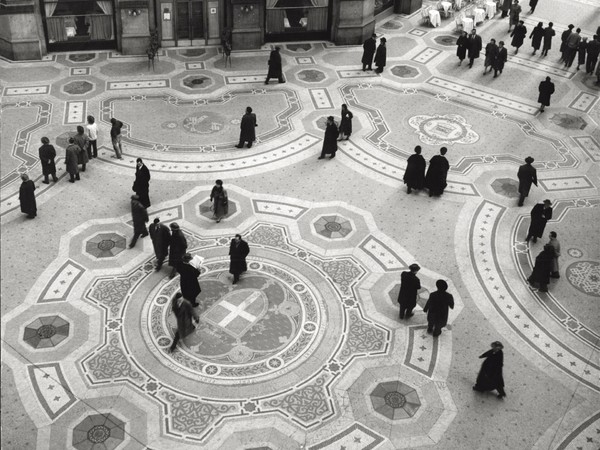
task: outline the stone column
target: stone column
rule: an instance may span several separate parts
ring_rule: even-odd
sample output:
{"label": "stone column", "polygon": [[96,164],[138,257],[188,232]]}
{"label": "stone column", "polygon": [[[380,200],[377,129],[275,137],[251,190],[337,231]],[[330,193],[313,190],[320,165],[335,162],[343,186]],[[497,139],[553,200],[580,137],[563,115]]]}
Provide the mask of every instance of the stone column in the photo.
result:
{"label": "stone column", "polygon": [[397,13],[409,15],[419,10],[422,6],[422,0],[394,0],[394,12]]}
{"label": "stone column", "polygon": [[263,25],[264,19],[263,3],[256,0],[231,0],[232,16],[233,20],[232,33],[232,46],[234,50],[249,49],[253,49],[260,48],[264,39]]}
{"label": "stone column", "polygon": [[334,16],[338,17],[337,24],[333,23],[334,31],[333,41],[338,45],[355,45],[362,44],[368,37],[372,35],[375,29],[374,10],[374,0],[339,0],[334,6],[336,9]]}
{"label": "stone column", "polygon": [[10,60],[39,60],[46,51],[43,27],[41,23],[39,9],[36,15],[36,7],[33,0],[3,0],[0,4],[0,54]]}
{"label": "stone column", "polygon": [[118,46],[122,54],[127,55],[138,55],[145,54],[149,46],[150,31],[149,14],[149,4],[148,0],[123,0],[118,2],[116,13]]}

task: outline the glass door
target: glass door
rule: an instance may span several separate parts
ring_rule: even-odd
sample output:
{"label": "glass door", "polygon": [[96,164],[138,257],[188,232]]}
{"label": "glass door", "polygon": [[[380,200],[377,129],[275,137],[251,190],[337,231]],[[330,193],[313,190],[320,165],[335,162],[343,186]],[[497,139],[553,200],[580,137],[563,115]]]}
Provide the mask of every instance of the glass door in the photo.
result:
{"label": "glass door", "polygon": [[203,2],[194,0],[181,0],[176,3],[176,25],[175,23],[176,32],[177,46],[183,46],[204,45],[205,41],[204,36],[204,25]]}

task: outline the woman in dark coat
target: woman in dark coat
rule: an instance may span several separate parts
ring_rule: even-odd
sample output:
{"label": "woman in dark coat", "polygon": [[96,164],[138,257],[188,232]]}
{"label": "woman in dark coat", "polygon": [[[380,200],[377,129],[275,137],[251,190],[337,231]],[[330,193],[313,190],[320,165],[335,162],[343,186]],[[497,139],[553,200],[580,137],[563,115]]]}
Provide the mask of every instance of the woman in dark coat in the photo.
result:
{"label": "woman in dark coat", "polygon": [[192,259],[192,255],[189,253],[185,253],[180,264],[177,266],[177,270],[180,276],[180,287],[183,297],[191,303],[194,307],[198,306],[197,297],[201,292],[201,288],[198,279],[200,275],[200,271],[189,263]]}
{"label": "woman in dark coat", "polygon": [[504,383],[502,370],[503,366],[503,344],[497,341],[491,344],[491,349],[484,353],[478,358],[485,358],[478,375],[476,383],[472,389],[481,392],[497,390],[498,394],[497,397],[501,399],[506,396],[504,389]]}
{"label": "woman in dark coat", "polygon": [[247,271],[247,267],[246,258],[250,251],[247,243],[242,238],[240,234],[236,234],[230,245],[229,255],[230,257],[230,266],[229,271],[233,276],[233,284],[236,284],[239,280],[241,274]]}
{"label": "woman in dark coat", "polygon": [[386,39],[382,37],[380,40],[380,44],[377,48],[374,60],[376,67],[376,73],[382,73],[386,64],[386,56],[387,52],[386,45]]}
{"label": "woman in dark coat", "polygon": [[36,200],[34,192],[36,188],[34,182],[30,180],[28,174],[21,174],[22,183],[19,192],[19,197],[21,212],[27,214],[27,218],[32,219],[36,217],[37,213],[37,209]]}
{"label": "woman in dark coat", "polygon": [[469,44],[468,38],[468,34],[466,31],[462,31],[461,35],[457,40],[456,44],[457,46],[457,50],[456,55],[458,56],[459,60],[459,67],[462,63],[462,62],[466,57],[467,52]]}
{"label": "woman in dark coat", "polygon": [[498,76],[498,72],[501,74],[503,70],[505,63],[507,60],[507,54],[508,56],[507,50],[504,46],[504,40],[499,42],[498,50],[495,57],[494,61],[492,63],[492,67],[494,70],[494,78]]}
{"label": "woman in dark coat", "polygon": [[526,239],[527,243],[532,237],[535,244],[538,238],[543,236],[547,221],[552,220],[553,210],[550,200],[546,199],[543,203],[536,204],[532,209],[530,214],[531,220],[530,225]]}
{"label": "woman in dark coat", "polygon": [[419,190],[424,187],[426,162],[424,158],[421,154],[421,146],[416,146],[414,150],[415,153],[408,158],[406,170],[403,179],[404,182],[407,186],[407,193],[410,194],[413,188]]}
{"label": "woman in dark coat", "polygon": [[172,343],[168,351],[173,353],[180,339],[184,338],[193,333],[195,329],[193,322],[199,323],[199,316],[189,301],[185,299],[181,293],[177,293],[172,302],[172,310],[177,320],[177,329]]}
{"label": "woman in dark coat", "polygon": [[255,128],[257,127],[257,123],[256,114],[252,112],[252,108],[247,106],[245,114],[242,117],[240,125],[240,134],[239,143],[234,147],[238,148],[242,148],[247,141],[248,145],[248,149],[252,147],[254,141],[256,141],[256,133]]}
{"label": "woman in dark coat", "polygon": [[136,168],[135,179],[133,184],[132,189],[139,197],[140,202],[147,208],[151,205],[149,197],[149,182],[151,177],[149,170],[143,162],[141,158],[137,158],[136,164]]}
{"label": "woman in dark coat", "polygon": [[69,138],[69,144],[66,149],[65,158],[66,171],[70,176],[69,182],[73,183],[77,180],[81,180],[80,179],[78,164],[78,155],[81,151],[81,149],[75,142],[73,138]]}
{"label": "woman in dark coat", "polygon": [[425,180],[425,187],[427,187],[429,191],[429,196],[438,196],[442,195],[447,185],[447,173],[449,169],[449,164],[444,155],[448,152],[446,147],[442,147],[440,150],[440,155],[435,155],[430,161]]}
{"label": "woman in dark coat", "polygon": [[173,222],[170,225],[172,235],[171,236],[168,264],[172,267],[172,271],[169,278],[174,278],[178,267],[181,263],[187,249],[187,241],[182,231],[177,223]]}
{"label": "woman in dark coat", "polygon": [[55,162],[56,152],[55,148],[51,145],[49,140],[46,136],[41,138],[42,145],[39,149],[39,156],[41,163],[42,169],[42,173],[44,176],[43,184],[49,184],[49,176],[51,175],[54,182],[58,181],[56,174],[56,169]]}
{"label": "woman in dark coat", "polygon": [[538,98],[538,102],[541,106],[540,108],[540,112],[544,112],[546,106],[550,106],[550,100],[552,95],[555,91],[554,83],[552,83],[550,77],[546,77],[545,81],[541,82],[538,88],[539,94]]}
{"label": "woman in dark coat", "polygon": [[401,282],[398,300],[400,307],[399,315],[400,319],[409,318],[413,316],[413,310],[417,303],[418,290],[421,289],[420,279],[416,276],[421,267],[417,264],[411,264],[409,267],[409,271],[402,272],[401,277]]}
{"label": "woman in dark coat", "polygon": [[341,120],[339,128],[339,140],[343,139],[348,140],[352,132],[352,124],[353,114],[349,110],[346,104],[342,104],[341,109]]}
{"label": "woman in dark coat", "polygon": [[545,244],[543,249],[536,258],[532,273],[528,279],[528,282],[532,285],[538,284],[540,292],[549,292],[547,287],[550,281],[550,276],[552,272],[554,260],[556,254],[553,246],[549,244]]}
{"label": "woman in dark coat", "polygon": [[532,46],[534,50],[533,54],[534,56],[539,48],[540,48],[542,40],[545,36],[545,32],[543,26],[543,22],[539,22],[537,26],[533,29],[529,37],[532,41]]}
{"label": "woman in dark coat", "polygon": [[510,36],[513,38],[511,42],[511,46],[516,47],[515,54],[517,54],[519,49],[523,44],[525,38],[527,34],[527,29],[525,26],[523,21],[519,21],[512,32]]}
{"label": "woman in dark coat", "polygon": [[282,69],[282,61],[280,51],[280,47],[276,46],[270,53],[268,64],[269,65],[267,77],[264,84],[269,84],[270,78],[277,78],[280,84],[286,82],[283,78]]}
{"label": "woman in dark coat", "polygon": [[212,189],[210,196],[210,200],[213,204],[213,218],[218,224],[222,219],[222,218],[228,214],[228,198],[226,190],[223,188],[223,184],[222,180],[216,180],[215,185]]}
{"label": "woman in dark coat", "polygon": [[435,338],[441,334],[441,329],[447,325],[449,309],[454,309],[454,300],[452,295],[446,292],[448,288],[448,284],[443,280],[438,280],[436,283],[437,291],[431,293],[429,298],[423,310],[427,315],[428,326],[427,331],[428,333],[432,333]]}
{"label": "woman in dark coat", "polygon": [[339,133],[337,124],[336,124],[332,115],[327,118],[326,126],[321,155],[317,159],[324,159],[326,154],[331,154],[330,159],[334,159],[337,149],[337,138]]}

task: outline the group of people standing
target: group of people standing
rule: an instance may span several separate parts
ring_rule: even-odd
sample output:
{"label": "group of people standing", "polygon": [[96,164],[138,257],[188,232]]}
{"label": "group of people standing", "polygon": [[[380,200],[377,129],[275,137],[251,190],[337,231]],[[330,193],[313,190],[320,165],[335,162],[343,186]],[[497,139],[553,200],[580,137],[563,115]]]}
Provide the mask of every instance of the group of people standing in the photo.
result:
{"label": "group of people standing", "polygon": [[352,124],[353,114],[348,108],[346,104],[342,104],[341,109],[341,118],[339,128],[333,116],[328,116],[325,125],[325,131],[321,153],[318,159],[324,159],[326,155],[330,155],[330,160],[335,157],[337,150],[337,142],[343,140],[348,140],[352,133]]}
{"label": "group of people standing", "polygon": [[413,189],[418,190],[427,189],[430,197],[435,196],[441,196],[447,186],[447,174],[449,170],[449,163],[445,156],[447,152],[447,147],[442,147],[439,154],[432,157],[430,161],[428,170],[425,172],[426,166],[426,162],[424,158],[421,154],[422,150],[421,146],[416,146],[414,150],[414,154],[409,157],[407,161],[407,166],[404,175],[403,180],[407,187],[407,194],[411,194]]}
{"label": "group of people standing", "polygon": [[377,36],[375,33],[363,43],[362,68],[363,71],[372,70],[373,61],[376,66],[375,73],[382,73],[386,64],[387,54],[386,39],[385,37],[381,37],[379,46],[377,46]]}

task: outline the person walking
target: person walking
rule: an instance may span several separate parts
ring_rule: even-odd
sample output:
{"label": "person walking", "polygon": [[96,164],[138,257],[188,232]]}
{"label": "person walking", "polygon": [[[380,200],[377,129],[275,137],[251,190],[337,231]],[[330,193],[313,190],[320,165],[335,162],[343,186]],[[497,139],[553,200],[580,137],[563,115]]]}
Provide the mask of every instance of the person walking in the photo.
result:
{"label": "person walking", "polygon": [[230,261],[229,273],[233,274],[233,284],[236,284],[239,280],[241,274],[247,271],[247,267],[246,258],[250,251],[249,247],[246,241],[243,240],[240,234],[236,234],[231,242],[229,251]]}
{"label": "person walking", "polygon": [[123,126],[122,122],[114,118],[110,118],[111,126],[110,134],[112,143],[114,150],[116,154],[110,157],[118,159],[123,159],[122,156],[121,130]]}
{"label": "person walking", "polygon": [[386,38],[382,37],[380,40],[380,44],[377,48],[374,60],[374,62],[377,67],[375,72],[379,74],[382,73],[386,64],[387,51],[386,44]]}
{"label": "person walking", "polygon": [[538,0],[530,0],[529,3],[530,9],[529,14],[533,14],[537,6]]}
{"label": "person walking", "polygon": [[153,247],[157,261],[155,269],[156,271],[160,271],[165,259],[168,254],[171,237],[171,233],[168,227],[159,220],[161,219],[157,217],[149,227],[149,232],[153,245]]}
{"label": "person walking", "polygon": [[182,263],[183,257],[186,253],[187,249],[187,241],[182,231],[177,223],[174,222],[170,224],[171,234],[168,263],[172,268],[169,278],[174,278],[177,272],[178,266]]}
{"label": "person walking", "polygon": [[218,224],[222,219],[222,218],[228,214],[228,196],[226,191],[223,187],[223,180],[216,180],[215,185],[212,189],[210,196],[210,201],[214,204],[212,205],[213,211],[213,218]]}
{"label": "person walking", "polygon": [[68,140],[69,144],[66,149],[65,156],[65,160],[66,170],[70,177],[69,182],[73,184],[76,180],[80,180],[79,170],[78,163],[78,154],[81,150],[79,146],[75,142],[73,137]]}
{"label": "person walking", "polygon": [[459,59],[459,67],[463,61],[466,57],[469,43],[468,33],[463,30],[458,38],[456,43],[457,47],[457,51],[456,54]]}
{"label": "person walking", "polygon": [[136,244],[139,237],[143,238],[149,235],[148,228],[147,230],[146,224],[149,220],[148,215],[146,209],[139,199],[139,195],[131,195],[131,209],[133,224],[134,231],[132,239],[128,248],[132,249]]}
{"label": "person walking", "polygon": [[533,29],[529,37],[532,41],[532,46],[534,50],[532,55],[535,55],[537,51],[540,48],[543,37],[544,39],[545,31],[543,27],[543,22],[539,22],[537,26]]}
{"label": "person walking", "polygon": [[565,67],[571,67],[574,60],[577,54],[577,50],[579,46],[581,41],[581,37],[580,35],[581,29],[577,28],[575,32],[571,32],[568,36],[565,42]]}
{"label": "person walking", "polygon": [[142,158],[137,158],[136,162],[136,166],[135,179],[131,189],[139,196],[140,201],[146,209],[152,205],[149,198],[149,183],[151,176],[149,170],[143,162]]}
{"label": "person walking", "polygon": [[176,318],[177,326],[172,344],[169,348],[169,352],[171,353],[176,349],[178,342],[182,339],[184,339],[195,331],[194,321],[197,325],[199,322],[199,317],[189,300],[185,299],[182,293],[178,292],[172,301],[172,311]]}
{"label": "person walking", "polygon": [[253,143],[256,139],[256,134],[255,128],[257,127],[257,123],[256,114],[252,112],[252,108],[248,106],[245,113],[242,117],[240,125],[240,132],[239,143],[234,147],[239,148],[243,148],[246,141],[248,148],[252,147]]}
{"label": "person walking", "polygon": [[286,83],[283,77],[282,68],[282,61],[280,51],[280,47],[276,45],[275,49],[270,52],[268,63],[269,67],[267,77],[264,84],[268,85],[271,78],[277,78],[280,83]]}
{"label": "person walking", "polygon": [[413,310],[417,303],[417,298],[418,292],[421,288],[420,280],[417,276],[418,271],[420,270],[420,266],[417,264],[411,264],[409,267],[409,271],[402,272],[401,277],[401,281],[399,295],[397,300],[400,306],[399,311],[399,319],[409,318],[413,316]]}
{"label": "person walking", "polygon": [[468,38],[468,48],[469,68],[472,68],[475,59],[479,58],[480,53],[482,48],[482,40],[480,36],[476,34],[476,30],[477,29],[473,28]]}
{"label": "person walking", "polygon": [[539,292],[548,292],[548,285],[550,281],[550,276],[553,267],[553,263],[555,256],[553,245],[546,244],[543,249],[536,258],[532,273],[527,280],[533,287],[539,286]]}
{"label": "person walking", "polygon": [[540,112],[544,112],[546,106],[550,106],[551,95],[555,92],[555,86],[552,82],[549,76],[544,81],[540,82],[538,89],[539,94],[538,99],[538,103],[540,103]]}
{"label": "person walking", "polygon": [[352,132],[352,124],[353,114],[348,108],[346,104],[342,104],[341,109],[341,119],[339,129],[339,140],[348,140]]}
{"label": "person walking", "polygon": [[449,310],[454,308],[454,300],[452,295],[447,292],[448,286],[447,282],[443,280],[437,280],[436,283],[437,291],[431,293],[423,311],[427,313],[427,323],[428,321],[427,333],[432,333],[435,338],[441,334],[441,329],[447,325]]}
{"label": "person walking", "polygon": [[504,46],[504,41],[500,41],[497,54],[495,59],[492,64],[494,71],[494,78],[498,77],[498,73],[502,74],[504,66],[507,60],[508,54],[507,50]]}
{"label": "person walking", "polygon": [[553,28],[553,23],[549,22],[548,26],[544,30],[544,35],[542,51],[541,56],[547,56],[549,50],[551,49],[552,39],[556,34],[555,30]]}
{"label": "person walking", "polygon": [[561,44],[560,49],[561,57],[560,62],[565,62],[567,59],[567,53],[568,55],[567,46],[567,40],[570,35],[573,31],[574,25],[570,24],[566,30],[561,34]]}
{"label": "person walking", "polygon": [[510,36],[513,38],[511,42],[511,46],[516,47],[515,54],[517,54],[519,49],[523,44],[525,38],[527,34],[527,29],[525,26],[523,21],[521,19],[516,25],[513,31]]}
{"label": "person walking", "polygon": [[531,220],[527,236],[525,240],[527,243],[531,239],[535,244],[538,238],[542,238],[547,222],[552,219],[553,209],[550,200],[546,199],[543,203],[536,204],[532,209],[530,214]]}
{"label": "person walking", "polygon": [[583,37],[581,41],[577,50],[578,58],[578,64],[576,69],[577,71],[579,70],[581,65],[585,65],[586,53],[588,45],[589,45],[587,41],[587,37]]}
{"label": "person walking", "polygon": [[73,136],[74,142],[79,146],[81,150],[78,154],[78,164],[82,165],[81,171],[84,172],[86,171],[86,165],[89,161],[88,148],[89,150],[89,139],[84,133],[86,132],[82,126],[77,126],[77,134]]}
{"label": "person walking", "polygon": [[200,271],[190,263],[193,257],[190,253],[185,253],[182,258],[182,262],[177,267],[177,271],[180,276],[180,289],[182,294],[185,299],[190,301],[191,305],[195,307],[199,306],[196,299],[201,292],[201,288],[198,279],[200,275]]}
{"label": "person walking", "polygon": [[525,164],[519,166],[518,172],[517,174],[519,182],[518,191],[520,195],[519,198],[518,206],[523,206],[524,200],[529,194],[532,183],[537,187],[537,171],[532,165],[535,159],[529,156],[525,160]]}
{"label": "person walking", "polygon": [[514,2],[511,6],[510,8],[509,23],[509,29],[508,31],[510,32],[512,27],[517,25],[519,22],[523,23],[520,20],[520,14],[522,11],[522,9],[520,5],[518,0],[514,0]]}
{"label": "person walking", "polygon": [[494,60],[497,58],[498,51],[498,47],[496,44],[496,40],[492,38],[486,46],[485,51],[484,70],[483,74],[485,75],[488,71],[488,67],[490,68],[489,70],[491,73]]}
{"label": "person walking", "polygon": [[559,258],[561,254],[561,250],[560,243],[557,238],[557,234],[554,230],[549,233],[549,242],[546,244],[552,246],[554,250],[554,258],[552,262],[552,266],[550,274],[550,278],[560,278],[558,258]]}
{"label": "person walking", "polygon": [[325,158],[325,155],[330,154],[330,159],[334,159],[337,149],[337,138],[339,133],[337,125],[334,120],[334,116],[329,116],[327,119],[325,132],[321,154],[318,158],[319,160]]}
{"label": "person walking", "polygon": [[55,159],[56,157],[56,151],[53,145],[51,145],[49,139],[46,137],[42,137],[41,140],[42,145],[38,151],[42,169],[42,173],[44,177],[42,183],[49,184],[49,176],[52,176],[53,182],[57,182],[58,180],[56,173]]}
{"label": "person walking", "polygon": [[375,33],[373,33],[370,38],[364,41],[363,46],[363,53],[361,61],[362,63],[362,70],[364,71],[368,70],[372,70],[372,65],[374,56],[376,49],[376,37],[377,37]]}
{"label": "person walking", "polygon": [[414,154],[409,157],[407,161],[407,166],[404,175],[403,180],[407,187],[407,194],[411,194],[412,189],[420,190],[423,189],[425,182],[425,174],[426,162],[424,158],[421,154],[421,146],[416,146],[414,150]]}
{"label": "person walking", "polygon": [[27,214],[27,219],[34,219],[37,215],[37,207],[36,200],[34,192],[36,188],[34,182],[30,180],[28,174],[24,173],[21,175],[22,183],[19,190],[19,196],[20,208],[22,213]]}
{"label": "person walking", "polygon": [[589,42],[587,46],[586,69],[586,74],[593,74],[594,68],[596,65],[600,52],[600,38],[598,35],[594,35],[593,39]]}
{"label": "person walking", "polygon": [[491,349],[479,356],[479,358],[485,358],[477,377],[476,383],[472,389],[479,392],[483,392],[495,390],[498,392],[497,397],[501,399],[507,396],[504,390],[503,367],[503,343],[496,341],[491,344]]}
{"label": "person walking", "polygon": [[90,159],[98,157],[97,140],[98,136],[98,127],[93,116],[89,115],[87,117],[87,123],[86,128],[87,134],[89,141],[88,151],[88,155]]}
{"label": "person walking", "polygon": [[449,170],[449,163],[445,156],[447,149],[446,147],[441,147],[439,155],[436,155],[430,160],[429,165],[425,179],[425,186],[429,191],[429,196],[441,196],[447,186],[447,174]]}
{"label": "person walking", "polygon": [[510,10],[511,4],[511,0],[502,0],[500,8],[502,11],[501,19],[502,18],[504,18],[508,16]]}

